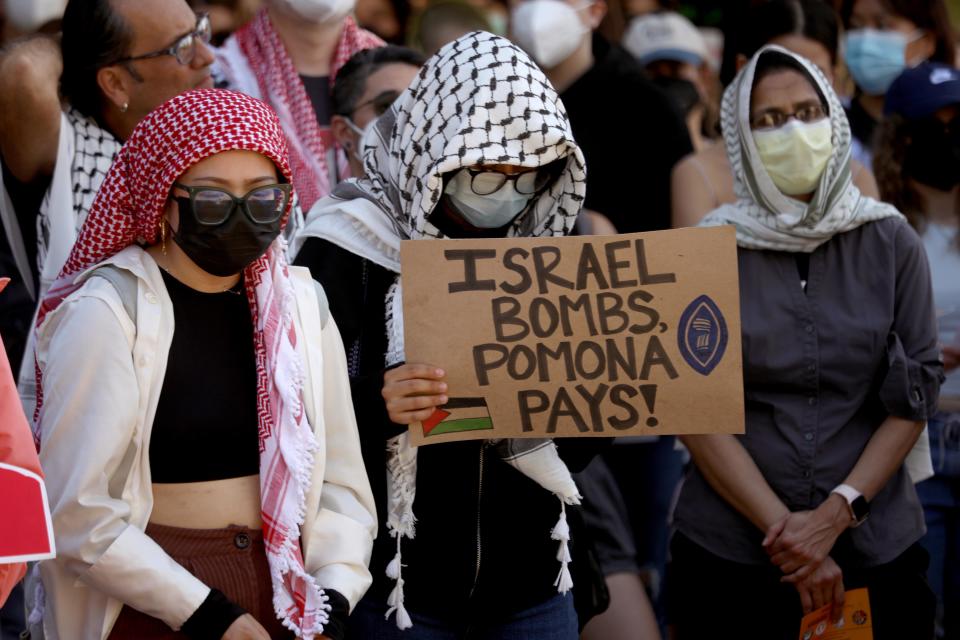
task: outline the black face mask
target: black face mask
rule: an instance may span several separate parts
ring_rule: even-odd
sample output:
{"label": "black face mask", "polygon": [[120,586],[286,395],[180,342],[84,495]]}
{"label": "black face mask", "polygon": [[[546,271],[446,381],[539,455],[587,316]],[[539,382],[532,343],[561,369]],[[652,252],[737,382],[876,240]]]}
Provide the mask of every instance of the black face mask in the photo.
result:
{"label": "black face mask", "polygon": [[948,191],[960,183],[960,117],[946,124],[936,118],[931,117],[915,122],[910,128],[911,141],[906,153],[904,163],[904,174],[919,182],[939,190]]}
{"label": "black face mask", "polygon": [[263,255],[282,229],[280,220],[269,223],[255,223],[237,206],[225,222],[214,226],[197,223],[188,198],[176,197],[179,207],[179,228],[173,235],[173,239],[189,258],[203,270],[215,276],[225,277],[239,273],[247,266]]}
{"label": "black face mask", "polygon": [[665,92],[672,103],[679,111],[682,116],[686,117],[694,107],[700,104],[701,100],[696,86],[688,80],[669,76],[656,76],[652,82]]}

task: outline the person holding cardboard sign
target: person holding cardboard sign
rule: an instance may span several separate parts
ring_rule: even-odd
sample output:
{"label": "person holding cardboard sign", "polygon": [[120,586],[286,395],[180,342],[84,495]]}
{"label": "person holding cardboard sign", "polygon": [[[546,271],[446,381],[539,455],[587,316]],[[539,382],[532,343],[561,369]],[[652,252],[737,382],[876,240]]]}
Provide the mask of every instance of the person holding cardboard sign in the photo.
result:
{"label": "person holding cardboard sign", "polygon": [[822,72],[808,60],[773,45],[758,51],[724,94],[722,114],[726,149],[736,173],[737,203],[714,210],[703,224],[736,226],[739,253],[746,415],[745,436],[712,435],[683,437],[695,462],[678,499],[673,547],[673,617],[679,639],[711,637],[716,620],[738,607],[749,607],[751,629],[741,631],[745,638],[796,638],[802,612],[833,603],[838,613],[845,588],[868,587],[877,638],[932,638],[934,600],[925,579],[926,557],[917,543],[924,531],[923,513],[904,461],[935,408],[942,375],[928,266],[920,239],[895,208],[863,196],[850,180],[850,129],[840,102]]}
{"label": "person holding cardboard sign", "polygon": [[571,602],[566,506],[580,499],[569,472],[587,464],[593,444],[560,444],[560,455],[552,440],[472,441],[411,448],[405,426],[443,411],[462,413],[462,428],[483,429],[485,406],[480,398],[449,398],[443,371],[426,363],[405,363],[399,252],[401,239],[518,237],[565,235],[573,226],[585,193],[585,166],[560,100],[540,69],[508,40],[477,31],[452,42],[429,59],[414,82],[361,138],[366,179],[346,181],[310,211],[297,264],[308,265],[330,294],[332,314],[345,326],[354,396],[367,465],[381,515],[381,530],[372,559],[374,586],[351,617],[350,636],[376,638],[464,637],[468,629],[491,638],[511,634],[548,639],[571,640],[577,638],[577,617]]}

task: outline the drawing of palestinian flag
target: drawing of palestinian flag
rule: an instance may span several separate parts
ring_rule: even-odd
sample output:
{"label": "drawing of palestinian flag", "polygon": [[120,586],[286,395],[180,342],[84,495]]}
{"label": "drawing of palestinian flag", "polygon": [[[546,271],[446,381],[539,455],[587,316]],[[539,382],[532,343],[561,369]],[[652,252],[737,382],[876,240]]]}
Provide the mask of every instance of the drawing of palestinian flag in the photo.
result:
{"label": "drawing of palestinian flag", "polygon": [[475,398],[462,398],[450,398],[444,406],[436,409],[432,416],[422,423],[424,436],[428,436],[480,430],[493,430],[493,425],[485,399],[481,397]]}

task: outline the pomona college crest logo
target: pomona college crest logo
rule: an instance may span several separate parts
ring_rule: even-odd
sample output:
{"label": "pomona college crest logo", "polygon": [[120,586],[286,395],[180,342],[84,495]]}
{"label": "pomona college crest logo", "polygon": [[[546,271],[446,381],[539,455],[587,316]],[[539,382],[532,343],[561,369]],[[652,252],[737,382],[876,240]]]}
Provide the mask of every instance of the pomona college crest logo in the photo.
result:
{"label": "pomona college crest logo", "polygon": [[689,304],[681,316],[679,328],[677,333],[680,353],[689,366],[699,373],[705,376],[710,374],[723,358],[727,344],[728,336],[726,322],[720,310],[710,297],[702,295]]}

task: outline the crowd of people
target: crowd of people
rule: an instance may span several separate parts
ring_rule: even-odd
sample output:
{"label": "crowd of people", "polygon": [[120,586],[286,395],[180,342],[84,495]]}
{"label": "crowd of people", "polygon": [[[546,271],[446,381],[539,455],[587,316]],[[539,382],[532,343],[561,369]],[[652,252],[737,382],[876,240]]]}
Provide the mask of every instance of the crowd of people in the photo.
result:
{"label": "crowd of people", "polygon": [[[697,640],[715,637],[733,620],[738,638],[796,639],[803,615],[829,605],[836,620],[848,590],[867,587],[876,639],[960,639],[960,277],[960,72],[954,67],[957,45],[944,0],[759,0],[715,5],[723,20],[704,19],[702,7],[632,0],[5,0],[0,18],[0,279],[0,337],[0,461],[44,475],[57,556],[31,565],[0,564],[0,639],[320,638]],[[731,224],[737,235],[745,416],[744,435],[474,440],[415,448],[407,432],[450,400],[443,363],[407,361],[399,244],[404,240],[546,237],[659,231]]]}

